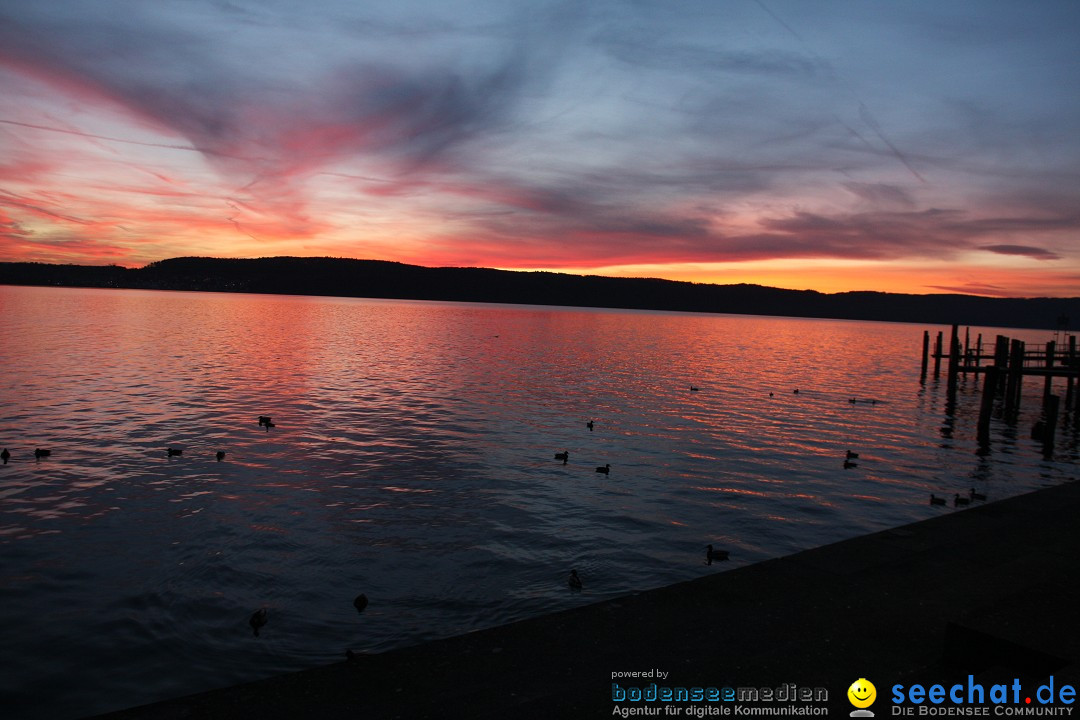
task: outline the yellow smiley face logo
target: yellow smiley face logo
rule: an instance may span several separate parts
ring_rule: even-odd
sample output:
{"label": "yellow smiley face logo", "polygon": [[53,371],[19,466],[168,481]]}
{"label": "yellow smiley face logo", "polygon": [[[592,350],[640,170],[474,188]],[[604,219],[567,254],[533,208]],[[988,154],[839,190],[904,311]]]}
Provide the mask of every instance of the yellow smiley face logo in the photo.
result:
{"label": "yellow smiley face logo", "polygon": [[866,708],[873,704],[876,698],[876,689],[874,685],[864,678],[860,678],[851,685],[848,690],[848,697],[853,706],[857,708]]}

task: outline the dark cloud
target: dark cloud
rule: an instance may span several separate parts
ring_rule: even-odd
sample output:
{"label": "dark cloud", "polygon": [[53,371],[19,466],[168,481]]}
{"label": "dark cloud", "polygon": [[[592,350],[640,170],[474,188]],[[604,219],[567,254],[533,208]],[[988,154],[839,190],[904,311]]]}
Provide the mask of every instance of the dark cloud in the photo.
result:
{"label": "dark cloud", "polygon": [[[1028,246],[977,246],[977,241],[986,235],[986,220],[968,218],[960,210],[884,211],[836,215],[802,212],[759,220],[762,232],[740,233],[728,231],[711,217],[684,212],[677,215],[625,205],[578,201],[560,206],[558,213],[542,212],[524,216],[519,213],[489,217],[481,224],[487,236],[504,239],[501,254],[505,260],[527,259],[552,263],[573,252],[581,263],[615,264],[624,263],[761,261],[786,258],[847,259],[887,261],[915,258],[949,260],[964,250],[981,249],[1055,260],[1056,254]],[[1020,219],[1000,219],[990,222],[1005,223],[1013,227],[1029,227]],[[1068,225],[1067,221],[1036,220],[1032,224]],[[520,248],[512,247],[517,238],[534,238]]]}
{"label": "dark cloud", "polygon": [[1080,229],[1080,215],[1071,214],[1054,217],[1037,216],[1033,217],[994,217],[966,220],[956,225],[946,225],[946,228],[953,229],[960,233],[970,233],[974,235],[992,235],[1001,233],[1062,231],[1067,231]]}
{"label": "dark cloud", "polygon": [[987,245],[980,248],[997,254],[1025,256],[1041,260],[1056,260],[1061,259],[1060,255],[1045,249],[1031,246],[1002,244],[1000,245]]}
{"label": "dark cloud", "polygon": [[521,47],[510,47],[484,67],[364,61],[330,67],[294,68],[296,75],[274,74],[281,61],[262,64],[268,48],[244,58],[242,46],[225,53],[206,36],[192,34],[147,12],[134,18],[127,15],[95,16],[88,25],[73,17],[24,23],[0,22],[0,42],[5,57],[43,73],[53,82],[81,87],[187,138],[192,147],[225,167],[266,177],[361,152],[389,156],[408,165],[422,165],[451,151],[454,146],[508,122],[516,97],[528,87],[529,64]]}
{"label": "dark cloud", "polygon": [[354,151],[364,150],[400,158],[406,166],[422,166],[446,156],[456,147],[508,124],[517,94],[526,84],[524,58],[514,55],[484,74],[467,75],[447,69],[432,68],[420,73],[407,73],[395,68],[360,66],[337,72],[338,100],[326,122],[331,127],[335,120],[343,121],[356,130]]}

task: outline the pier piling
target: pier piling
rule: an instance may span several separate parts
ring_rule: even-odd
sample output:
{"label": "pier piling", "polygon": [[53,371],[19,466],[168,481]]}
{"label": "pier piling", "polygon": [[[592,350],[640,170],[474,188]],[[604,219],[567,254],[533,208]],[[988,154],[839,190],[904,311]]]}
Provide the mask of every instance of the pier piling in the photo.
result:
{"label": "pier piling", "polygon": [[1053,377],[1052,370],[1054,363],[1054,359],[1056,347],[1055,341],[1049,340],[1046,346],[1046,354],[1045,361],[1048,372],[1045,378],[1044,389],[1044,405],[1052,393],[1052,385]]}
{"label": "pier piling", "polygon": [[935,360],[934,365],[934,378],[936,379],[939,377],[943,346],[943,333],[939,330],[936,341],[934,356]]}
{"label": "pier piling", "polygon": [[1053,454],[1058,417],[1060,399],[1059,395],[1051,394],[1046,399],[1044,412],[1045,416],[1044,434],[1042,439],[1044,456],[1049,457]]}
{"label": "pier piling", "polygon": [[[1002,335],[996,336],[992,354],[984,354],[981,334],[971,343],[970,328],[966,329],[962,346],[957,323],[950,328],[948,351],[944,345],[943,332],[938,332],[934,352],[935,378],[939,377],[941,360],[947,357],[946,427],[941,431],[951,433],[957,404],[958,376],[962,373],[984,374],[977,429],[978,454],[989,453],[990,423],[1000,406],[1000,415],[1009,425],[1016,426],[1021,414],[1023,380],[1025,375],[1044,378],[1042,416],[1033,426],[1032,437],[1044,443],[1044,455],[1052,453],[1055,433],[1063,405],[1065,422],[1080,422],[1080,357],[1077,353],[1076,335],[1057,335],[1044,346],[1036,345],[1029,350],[1025,342]],[[920,381],[924,385],[929,359],[930,332],[925,330],[923,336]],[[1064,397],[1054,392],[1054,380],[1058,377],[1065,379]],[[999,394],[1003,400],[1001,406],[996,405]]]}
{"label": "pier piling", "polygon": [[[1072,409],[1076,399],[1075,394],[1074,387],[1076,380],[1073,375],[1068,375],[1066,385],[1066,392],[1065,407],[1066,411]],[[1066,362],[1067,366],[1073,369],[1077,369],[1076,336],[1074,335],[1069,337],[1068,350],[1068,354]]]}
{"label": "pier piling", "polygon": [[929,330],[924,330],[922,349],[922,353],[920,377],[920,384],[925,384],[928,369],[929,349]]}
{"label": "pier piling", "polygon": [[959,368],[960,343],[958,335],[958,325],[954,323],[951,327],[949,346],[949,360],[947,372],[947,390],[950,395],[955,395],[957,387],[957,379]]}
{"label": "pier piling", "polygon": [[1011,342],[1011,347],[1009,356],[1004,410],[1007,421],[1014,421],[1018,410],[1022,384],[1022,376],[1024,365],[1025,342],[1014,339]]}
{"label": "pier piling", "polygon": [[998,380],[998,366],[991,366],[986,369],[979,417],[977,427],[977,442],[981,449],[989,448],[989,429]]}
{"label": "pier piling", "polygon": [[997,387],[995,387],[995,393],[999,393],[1003,391],[1007,373],[1003,370],[1007,369],[1008,363],[1010,339],[1006,336],[1002,335],[998,335],[995,342],[994,365],[1003,371],[997,374]]}

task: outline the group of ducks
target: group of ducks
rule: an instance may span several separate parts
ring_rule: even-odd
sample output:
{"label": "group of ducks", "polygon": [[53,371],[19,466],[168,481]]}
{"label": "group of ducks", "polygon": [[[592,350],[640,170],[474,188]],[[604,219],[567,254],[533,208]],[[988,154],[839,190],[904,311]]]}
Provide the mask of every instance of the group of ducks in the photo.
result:
{"label": "group of ducks", "polygon": [[[183,448],[176,448],[170,447],[166,449],[167,457],[178,457],[183,455]],[[224,460],[226,456],[226,452],[220,450],[215,453],[215,457],[218,462],[220,462]]]}
{"label": "group of ducks", "polygon": [[[258,427],[264,427],[267,432],[272,428],[277,426],[272,421],[271,416],[262,415],[258,416]],[[170,448],[167,448],[167,456],[171,457],[182,456],[183,448]],[[217,462],[223,461],[226,456],[225,451],[218,450],[215,455]]]}
{"label": "group of ducks", "polygon": [[[34,453],[35,461],[39,461],[40,459],[50,457],[52,453],[51,449],[35,448]],[[166,450],[167,457],[177,457],[182,455],[184,449],[180,448],[168,447]],[[6,465],[12,456],[8,449],[4,448],[0,453],[0,460]],[[222,462],[226,456],[225,451],[216,451],[216,457],[217,461]]]}
{"label": "group of ducks", "polygon": [[[271,416],[262,415],[258,416],[258,427],[263,427],[267,432],[272,428],[277,426],[272,422]],[[181,456],[183,452],[183,448],[176,448],[170,447],[166,449],[167,457],[176,457]],[[224,460],[227,452],[218,450],[215,454],[216,459],[219,463]]]}
{"label": "group of ducks", "polygon": [[[564,450],[563,452],[557,452],[553,455],[555,460],[561,460],[564,465],[568,464],[569,456],[568,450]],[[603,466],[597,466],[594,472],[608,475],[610,474],[610,464],[606,464]],[[586,422],[586,426],[590,432],[594,431],[595,423],[591,419]]]}
{"label": "group of ducks", "polygon": [[[35,448],[34,453],[35,461],[37,461],[44,457],[49,457],[51,454],[51,449]],[[6,447],[0,453],[0,459],[5,466],[9,461],[12,455]]]}
{"label": "group of ducks", "polygon": [[[953,503],[954,507],[967,506],[973,501],[986,501],[987,497],[985,494],[979,493],[972,487],[969,491],[968,497],[964,497],[957,493],[954,496]],[[930,505],[946,505],[946,497],[937,497],[933,492],[930,496]]]}
{"label": "group of ducks", "polygon": [[[710,565],[715,561],[724,561],[729,559],[730,552],[726,550],[716,550],[710,543],[706,548],[706,564]],[[576,569],[572,569],[567,579],[567,585],[572,590],[580,592],[583,588],[583,582],[578,574]],[[565,466],[569,459],[569,450],[554,453],[554,459],[562,461]],[[610,475],[610,463],[603,466],[597,466],[594,472],[606,475]],[[586,426],[590,431],[594,431],[595,424],[593,420],[588,420]],[[848,457],[858,457],[858,455],[848,451]],[[690,386],[690,391],[698,391],[698,387]]]}

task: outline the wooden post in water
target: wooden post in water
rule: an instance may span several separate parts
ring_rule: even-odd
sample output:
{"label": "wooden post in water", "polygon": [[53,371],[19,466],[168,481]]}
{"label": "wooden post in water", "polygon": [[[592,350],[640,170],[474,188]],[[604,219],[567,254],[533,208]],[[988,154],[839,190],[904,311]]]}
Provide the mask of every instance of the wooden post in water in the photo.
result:
{"label": "wooden post in water", "polygon": [[965,327],[965,338],[963,352],[964,363],[963,364],[965,376],[967,372],[967,367],[970,363],[970,327]]}
{"label": "wooden post in water", "polygon": [[920,384],[925,384],[927,374],[929,347],[929,330],[924,330],[922,349],[921,369],[920,376]]}
{"label": "wooden post in water", "polygon": [[1001,392],[1006,379],[1009,356],[1009,345],[1010,341],[1008,337],[1001,335],[997,335],[995,344],[994,363],[998,368],[996,393]]}
{"label": "wooden post in water", "polygon": [[1051,454],[1054,446],[1060,400],[1058,395],[1051,394],[1046,398],[1044,410],[1045,416],[1045,423],[1043,440],[1043,450],[1045,455]]}
{"label": "wooden post in water", "polygon": [[957,387],[957,379],[959,368],[959,363],[960,343],[958,335],[958,324],[952,324],[950,336],[949,361],[947,373],[947,392],[950,394],[955,394]]}
{"label": "wooden post in water", "polygon": [[1044,405],[1052,393],[1052,384],[1053,378],[1052,371],[1056,347],[1056,342],[1053,340],[1049,340],[1046,346],[1046,368],[1048,372],[1045,379],[1044,388]]}
{"label": "wooden post in water", "polygon": [[1019,404],[1022,381],[1022,373],[1024,362],[1025,345],[1022,341],[1014,339],[1011,342],[1011,350],[1008,365],[1008,373],[1005,396],[1005,416],[1011,422],[1015,417]]}
{"label": "wooden post in water", "polygon": [[998,374],[999,370],[997,366],[991,366],[986,369],[979,417],[977,427],[977,441],[980,448],[986,449],[989,445],[989,431],[994,399],[998,382]]}
{"label": "wooden post in water", "polygon": [[940,369],[942,353],[942,348],[943,334],[940,330],[937,335],[934,354],[934,378],[937,379],[940,374]]}
{"label": "wooden post in water", "polygon": [[[1069,339],[1068,353],[1066,363],[1069,368],[1077,370],[1076,343],[1076,336],[1070,336]],[[1067,377],[1066,390],[1065,409],[1068,411],[1073,405],[1075,399],[1074,390],[1075,379],[1071,375]]]}

